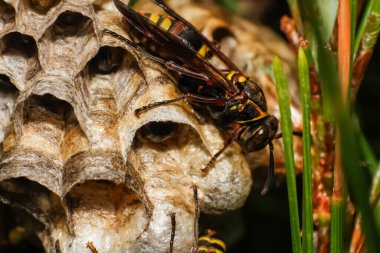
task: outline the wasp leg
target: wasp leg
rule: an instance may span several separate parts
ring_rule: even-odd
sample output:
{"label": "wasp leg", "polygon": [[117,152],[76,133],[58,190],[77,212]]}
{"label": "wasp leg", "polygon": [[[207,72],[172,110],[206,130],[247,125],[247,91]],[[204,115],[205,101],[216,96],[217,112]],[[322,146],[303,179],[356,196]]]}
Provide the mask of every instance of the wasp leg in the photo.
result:
{"label": "wasp leg", "polygon": [[182,100],[184,100],[188,102],[202,103],[209,104],[215,104],[219,106],[223,106],[225,103],[224,101],[218,98],[206,97],[199,96],[194,94],[187,93],[177,98],[156,102],[139,108],[135,110],[135,114],[138,118],[140,114],[140,113],[144,111],[149,110],[156,107],[168,104]]}
{"label": "wasp leg", "polygon": [[193,185],[193,190],[195,206],[194,215],[194,245],[192,251],[192,253],[194,253],[198,252],[198,229],[199,211],[198,194],[198,189],[196,185]]}
{"label": "wasp leg", "polygon": [[261,195],[266,195],[271,188],[273,183],[274,173],[274,155],[273,153],[274,147],[271,141],[269,144],[268,143],[270,153],[269,154],[269,164],[267,178],[264,186],[261,192]]}
{"label": "wasp leg", "polygon": [[208,83],[211,83],[212,81],[210,77],[202,73],[196,72],[188,68],[182,66],[178,64],[173,61],[166,61],[164,65],[169,69],[177,72],[180,74],[197,79],[199,79],[204,81]]}
{"label": "wasp leg", "polygon": [[245,127],[238,126],[234,131],[228,138],[223,147],[215,154],[213,156],[211,159],[203,169],[201,169],[201,171],[207,174],[209,171],[213,166],[218,158],[232,142],[239,134],[244,128]]}
{"label": "wasp leg", "polygon": [[170,244],[169,253],[172,253],[173,251],[174,240],[175,236],[176,224],[176,218],[175,213],[170,213],[169,216],[170,214],[171,222],[171,235]]}
{"label": "wasp leg", "polygon": [[117,33],[107,29],[105,29],[104,28],[103,33],[110,35],[118,40],[131,47],[143,54],[149,58],[161,64],[165,65],[167,63],[162,58],[155,56],[149,53],[143,48],[134,42],[124,37]]}

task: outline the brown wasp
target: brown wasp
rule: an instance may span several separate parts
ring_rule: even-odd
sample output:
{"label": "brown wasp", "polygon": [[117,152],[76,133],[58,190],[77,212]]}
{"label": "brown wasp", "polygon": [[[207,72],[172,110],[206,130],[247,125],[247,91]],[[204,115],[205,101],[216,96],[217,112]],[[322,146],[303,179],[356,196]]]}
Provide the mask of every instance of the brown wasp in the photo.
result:
{"label": "brown wasp", "polygon": [[[158,6],[164,10],[167,15],[161,15],[156,13],[138,12],[129,7],[119,0],[114,0],[114,4],[123,15],[123,19],[131,30],[132,40],[127,39],[116,33],[107,29],[103,32],[114,37],[142,53],[150,58],[182,76],[178,82],[178,87],[183,94],[177,98],[154,103],[138,108],[135,112],[137,116],[141,113],[159,106],[184,100],[194,105],[207,106],[212,117],[216,119],[223,130],[232,131],[224,145],[211,159],[202,171],[207,172],[232,141],[236,140],[241,146],[243,152],[250,152],[260,150],[269,145],[270,159],[267,179],[261,193],[265,195],[271,186],[274,172],[273,139],[277,138],[278,120],[272,115],[268,114],[266,100],[262,90],[257,83],[245,76],[231,60],[218,49],[217,45],[206,38],[190,23],[184,19],[161,0],[151,0]],[[225,64],[228,70],[219,70],[207,60],[212,56],[217,57]]]}

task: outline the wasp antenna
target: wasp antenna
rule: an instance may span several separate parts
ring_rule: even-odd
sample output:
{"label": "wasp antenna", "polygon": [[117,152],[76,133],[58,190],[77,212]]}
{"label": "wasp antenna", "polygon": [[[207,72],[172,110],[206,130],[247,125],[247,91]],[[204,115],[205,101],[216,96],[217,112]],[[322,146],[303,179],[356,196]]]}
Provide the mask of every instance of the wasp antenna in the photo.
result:
{"label": "wasp antenna", "polygon": [[274,147],[271,141],[268,143],[269,149],[269,164],[267,178],[264,186],[261,192],[261,195],[266,195],[272,187],[274,174],[274,155],[273,153]]}

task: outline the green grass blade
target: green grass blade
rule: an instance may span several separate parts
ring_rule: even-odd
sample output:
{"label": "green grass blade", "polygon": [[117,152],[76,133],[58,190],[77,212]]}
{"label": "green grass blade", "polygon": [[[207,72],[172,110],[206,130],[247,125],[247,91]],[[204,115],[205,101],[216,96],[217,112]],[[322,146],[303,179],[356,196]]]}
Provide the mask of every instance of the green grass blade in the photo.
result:
{"label": "green grass blade", "polygon": [[350,0],[351,22],[351,52],[351,59],[353,59],[354,53],[355,38],[356,32],[357,18],[358,0]]}
{"label": "green grass blade", "polygon": [[322,43],[326,46],[329,41],[334,28],[337,15],[338,7],[338,0],[312,0],[310,1],[299,1],[299,5],[301,6],[304,21],[311,23],[311,27],[314,31],[314,33]]}
{"label": "green grass blade", "polygon": [[373,179],[373,183],[371,191],[371,204],[374,206],[375,218],[376,223],[378,231],[380,231],[380,170],[377,170],[377,172],[374,177]]}
{"label": "green grass blade", "polygon": [[365,47],[369,48],[373,48],[377,38],[379,32],[380,6],[380,2],[377,0],[369,0],[366,5],[360,25],[356,36],[355,43],[354,55],[356,56],[358,52],[361,43],[363,43]]}
{"label": "green grass blade", "polygon": [[352,125],[354,125],[350,119],[348,113],[341,113],[338,115],[339,121],[339,128],[342,138],[341,137],[342,157],[342,161],[346,176],[351,196],[358,209],[362,213],[363,229],[366,240],[366,248],[368,253],[376,253],[380,252],[380,243],[379,239],[380,233],[377,229],[373,211],[370,205],[369,198],[370,191],[369,188],[369,179],[367,176],[366,171],[359,167],[359,152],[358,145],[355,139],[355,134]]}
{"label": "green grass blade", "polygon": [[372,176],[376,176],[375,175],[379,169],[377,165],[377,160],[375,155],[367,140],[363,134],[362,132],[359,132],[357,137],[361,151],[362,157],[368,165],[369,172],[370,172]]}
{"label": "green grass blade", "polygon": [[280,60],[276,57],[273,63],[273,68],[280,110],[281,116],[281,127],[285,157],[285,164],[287,180],[288,197],[290,214],[291,233],[293,253],[302,253],[299,219],[297,197],[294,157],[293,148],[293,137],[291,117],[289,94],[286,78]]}
{"label": "green grass blade", "polygon": [[373,4],[369,14],[366,20],[362,20],[366,22],[365,23],[364,29],[362,34],[360,34],[360,38],[358,35],[358,41],[355,42],[355,49],[359,49],[360,43],[361,43],[362,50],[366,51],[370,51],[372,52],[377,40],[379,34],[380,28],[380,1],[376,0]]}
{"label": "green grass blade", "polygon": [[[320,77],[322,98],[323,113],[325,121],[330,122],[334,121],[333,109],[330,105],[330,101],[334,101],[335,99],[329,91],[333,85],[338,84],[337,67],[337,61],[335,55],[328,47],[328,43],[330,38],[337,14],[337,0],[329,1],[314,0],[312,1],[301,1],[299,2],[305,15],[305,22],[310,23],[309,27],[310,27],[309,35],[312,40],[312,48],[313,56],[316,61],[316,66]],[[324,14],[324,10],[328,9],[329,5],[332,9]],[[327,22],[322,20],[327,19]],[[327,4],[324,6],[324,2]]]}
{"label": "green grass blade", "polygon": [[311,105],[309,71],[308,62],[303,49],[300,47],[298,54],[298,64],[299,78],[301,90],[303,123],[303,204],[302,227],[302,239],[303,252],[312,253],[313,251],[313,218],[312,195],[312,179],[311,156]]}
{"label": "green grass blade", "polygon": [[332,199],[331,206],[331,217],[332,215],[331,223],[330,242],[331,240],[330,248],[330,252],[333,253],[339,253],[343,252],[343,236],[346,208],[345,201],[338,200],[334,199]]}

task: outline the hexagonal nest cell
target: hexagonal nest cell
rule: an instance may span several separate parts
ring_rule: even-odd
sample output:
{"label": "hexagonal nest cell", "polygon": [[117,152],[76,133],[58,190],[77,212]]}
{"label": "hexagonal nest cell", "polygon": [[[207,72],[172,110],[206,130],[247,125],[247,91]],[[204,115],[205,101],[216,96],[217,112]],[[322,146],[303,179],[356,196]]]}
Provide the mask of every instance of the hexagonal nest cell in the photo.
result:
{"label": "hexagonal nest cell", "polygon": [[0,3],[0,33],[1,33],[5,30],[9,29],[14,23],[15,19],[15,10],[13,6],[3,0],[1,0]]}
{"label": "hexagonal nest cell", "polygon": [[[174,252],[189,252],[196,240],[197,213],[193,187],[198,188],[200,212],[218,214],[241,207],[248,195],[252,185],[251,170],[238,144],[234,142],[221,156],[207,175],[200,170],[224,144],[225,134],[210,120],[205,120],[188,103],[180,102],[155,108],[136,117],[135,109],[150,103],[179,97],[175,79],[165,68],[124,44],[100,32],[106,27],[128,37],[121,16],[109,1],[38,1],[0,1],[0,202],[26,211],[43,225],[37,233],[47,253],[59,248],[61,252],[87,252],[92,245],[100,252],[169,252],[174,216],[176,221],[174,247]],[[238,61],[249,73],[256,64],[270,64],[274,54],[266,45],[266,37],[273,39],[273,34],[264,28],[257,35],[257,29],[237,18],[228,25],[230,31],[219,29],[223,38],[234,34],[234,53],[240,50],[248,50],[245,58]],[[210,32],[218,27],[218,13],[193,4],[170,1],[173,7],[195,24],[205,20],[211,21],[203,29]],[[269,111],[278,115],[272,83],[266,68],[261,68],[255,73],[269,95]],[[262,166],[267,164],[267,151],[251,158]],[[285,49],[278,52],[283,59],[290,59],[291,53],[278,41]],[[201,15],[191,17],[192,8]],[[250,41],[256,41],[258,46],[250,46]],[[139,8],[152,8],[147,5]],[[276,152],[281,153],[279,145]]]}

